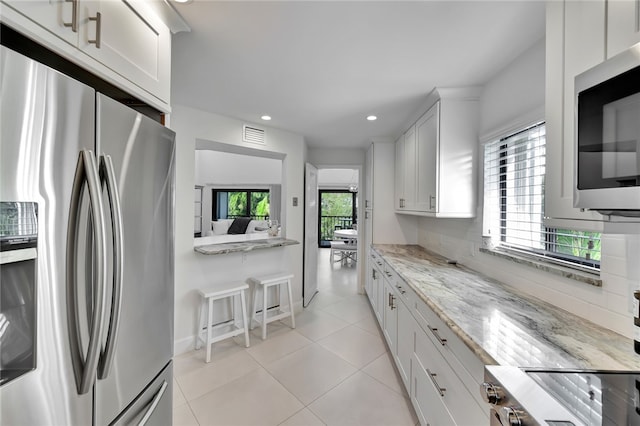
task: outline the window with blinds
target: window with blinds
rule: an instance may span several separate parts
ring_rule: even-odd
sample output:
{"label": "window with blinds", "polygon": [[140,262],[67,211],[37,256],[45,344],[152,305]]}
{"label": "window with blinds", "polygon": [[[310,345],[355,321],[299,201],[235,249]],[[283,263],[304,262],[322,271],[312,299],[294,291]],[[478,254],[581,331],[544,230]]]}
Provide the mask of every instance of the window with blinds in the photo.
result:
{"label": "window with blinds", "polygon": [[600,234],[566,229],[549,228],[544,226],[545,142],[545,124],[541,123],[485,145],[484,158],[484,233],[489,236],[494,247],[523,251],[553,262],[590,269],[599,269],[600,253]]}

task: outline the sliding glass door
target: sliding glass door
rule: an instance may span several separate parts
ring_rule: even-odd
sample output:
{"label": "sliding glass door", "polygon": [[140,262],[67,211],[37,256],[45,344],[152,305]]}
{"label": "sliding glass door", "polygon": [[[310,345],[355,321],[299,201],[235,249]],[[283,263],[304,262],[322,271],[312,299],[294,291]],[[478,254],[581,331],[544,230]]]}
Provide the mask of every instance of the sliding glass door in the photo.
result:
{"label": "sliding glass door", "polygon": [[333,234],[336,229],[352,229],[357,223],[357,192],[351,192],[347,190],[319,190],[319,199],[318,242],[319,247],[330,247],[330,242],[334,238]]}

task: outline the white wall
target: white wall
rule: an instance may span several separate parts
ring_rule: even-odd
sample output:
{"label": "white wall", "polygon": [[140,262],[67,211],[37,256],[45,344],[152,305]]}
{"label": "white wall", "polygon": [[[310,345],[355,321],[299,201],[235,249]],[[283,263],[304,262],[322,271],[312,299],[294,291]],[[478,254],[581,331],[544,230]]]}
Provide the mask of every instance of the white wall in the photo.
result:
{"label": "white wall", "polygon": [[195,151],[195,183],[201,185],[225,185],[260,184],[265,185],[281,183],[282,175],[282,162],[278,159],[260,157],[201,149]]}
{"label": "white wall", "polygon": [[359,180],[359,173],[357,169],[344,169],[322,168],[318,170],[318,187],[321,189],[349,189],[350,185],[354,185],[358,186]]}
{"label": "white wall", "polygon": [[[170,127],[177,133],[176,148],[176,213],[175,260],[176,264],[174,348],[176,353],[183,353],[193,347],[199,301],[196,289],[210,286],[217,282],[245,279],[249,275],[285,269],[294,273],[293,283],[294,303],[299,310],[301,306],[302,294],[302,244],[253,252],[211,256],[200,255],[193,250],[193,190],[195,183],[195,147],[197,139],[272,151],[283,155],[282,195],[285,205],[281,218],[286,237],[302,242],[303,228],[304,165],[307,152],[306,144],[303,137],[289,132],[257,125],[266,130],[266,142],[264,146],[242,142],[242,126],[244,122],[180,105],[174,105],[170,120]],[[297,207],[292,206],[292,197],[298,197],[299,202]]]}
{"label": "white wall", "polygon": [[[482,158],[478,158],[478,176],[479,206],[476,219],[441,219],[421,218],[419,222],[419,245],[452,258],[469,267],[522,290],[580,316],[626,336],[632,337],[633,322],[631,312],[632,292],[634,286],[640,287],[640,264],[637,257],[640,252],[640,235],[603,235],[602,244],[601,277],[604,283],[601,288],[557,276],[479,252],[482,229]],[[544,40],[541,40],[498,74],[486,84],[481,101],[481,134],[493,133],[519,117],[536,115],[544,103],[545,83]]]}
{"label": "white wall", "polygon": [[316,166],[328,167],[335,166],[348,166],[363,165],[365,161],[365,149],[329,148],[309,148],[308,161]]}

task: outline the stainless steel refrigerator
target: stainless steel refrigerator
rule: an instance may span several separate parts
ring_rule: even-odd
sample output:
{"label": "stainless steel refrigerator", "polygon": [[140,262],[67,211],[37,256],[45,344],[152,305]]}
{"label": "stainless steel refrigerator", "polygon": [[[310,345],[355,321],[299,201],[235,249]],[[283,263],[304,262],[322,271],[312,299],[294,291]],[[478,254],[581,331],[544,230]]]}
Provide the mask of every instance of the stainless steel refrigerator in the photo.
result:
{"label": "stainless steel refrigerator", "polygon": [[37,203],[37,243],[35,299],[36,323],[34,330],[35,368],[0,386],[0,425],[45,425],[172,424],[172,374],[174,291],[174,133],[162,125],[60,73],[2,46],[0,61],[0,201]]}

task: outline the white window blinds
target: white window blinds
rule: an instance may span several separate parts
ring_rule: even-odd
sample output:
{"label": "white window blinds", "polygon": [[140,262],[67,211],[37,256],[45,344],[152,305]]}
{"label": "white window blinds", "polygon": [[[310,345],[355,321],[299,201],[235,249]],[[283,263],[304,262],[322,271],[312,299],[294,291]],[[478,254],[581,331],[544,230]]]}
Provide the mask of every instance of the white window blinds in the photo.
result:
{"label": "white window blinds", "polygon": [[600,252],[600,234],[545,227],[543,221],[544,211],[545,159],[545,123],[540,123],[521,131],[485,145],[484,177],[485,211],[485,231],[491,238],[492,246],[522,250],[560,262],[567,262],[591,268],[599,268]]}

